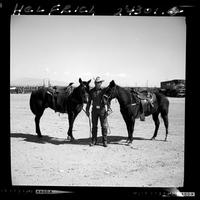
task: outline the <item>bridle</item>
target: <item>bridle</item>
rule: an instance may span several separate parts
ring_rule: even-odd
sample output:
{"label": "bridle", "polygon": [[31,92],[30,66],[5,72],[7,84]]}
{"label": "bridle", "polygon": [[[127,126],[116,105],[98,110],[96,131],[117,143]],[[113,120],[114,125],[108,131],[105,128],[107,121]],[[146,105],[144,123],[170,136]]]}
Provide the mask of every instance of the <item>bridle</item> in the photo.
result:
{"label": "bridle", "polygon": [[[107,101],[111,101],[112,98],[111,97],[115,94],[116,97],[115,98],[119,97],[118,92],[116,87],[118,86],[116,85],[112,88],[114,89],[111,89],[111,92],[109,96],[105,94],[103,96],[104,97],[108,98],[107,99]],[[135,104],[137,103],[133,102],[132,94],[130,92],[130,96],[131,100],[130,99],[131,103],[128,105],[135,106],[137,105]],[[111,88],[110,87],[108,87],[105,92],[106,93],[107,90]]]}
{"label": "bridle", "polygon": [[[80,85],[74,89],[78,89],[85,93],[87,93],[89,96],[89,92],[87,86],[85,84],[81,84],[83,85]],[[76,103],[81,103],[82,105],[83,102],[79,102],[78,100],[74,98],[72,94],[74,93],[72,92],[69,97],[70,97],[71,100]],[[82,101],[82,95],[81,97],[81,101]]]}
{"label": "bridle", "polygon": [[118,98],[118,94],[116,86],[117,88],[117,85],[115,85],[112,90],[110,87],[106,88],[105,93],[110,89],[111,89],[111,92],[109,96],[105,94],[104,93],[103,97],[106,97],[107,101],[111,101],[113,99],[111,98],[115,93],[116,95],[115,99],[117,96]]}

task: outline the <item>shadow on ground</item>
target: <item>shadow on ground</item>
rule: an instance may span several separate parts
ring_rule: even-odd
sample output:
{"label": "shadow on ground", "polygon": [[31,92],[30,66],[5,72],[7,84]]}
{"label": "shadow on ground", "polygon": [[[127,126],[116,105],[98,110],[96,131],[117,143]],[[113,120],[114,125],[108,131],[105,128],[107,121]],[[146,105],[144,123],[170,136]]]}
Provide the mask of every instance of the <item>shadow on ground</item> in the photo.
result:
{"label": "shadow on ground", "polygon": [[[83,145],[89,145],[90,141],[91,143],[91,138],[83,138],[77,139],[73,141],[70,141],[64,138],[50,137],[52,136],[44,135],[44,136],[40,138],[36,135],[25,133],[12,133],[9,135],[13,138],[19,138],[23,140],[23,141],[36,143],[43,144],[48,143],[56,145],[68,144]],[[127,138],[128,137],[118,136],[109,136],[107,137],[108,143],[113,144],[125,145]],[[133,140],[150,140],[150,139],[139,137],[134,137]],[[102,143],[102,137],[98,137],[98,143]]]}

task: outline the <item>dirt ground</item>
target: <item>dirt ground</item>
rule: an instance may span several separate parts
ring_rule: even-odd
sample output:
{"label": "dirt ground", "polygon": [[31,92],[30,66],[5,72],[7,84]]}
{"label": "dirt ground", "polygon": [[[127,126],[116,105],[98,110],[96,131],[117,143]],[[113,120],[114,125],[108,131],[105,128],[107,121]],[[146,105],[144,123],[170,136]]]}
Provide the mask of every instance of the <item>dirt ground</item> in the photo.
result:
{"label": "dirt ground", "polygon": [[34,115],[30,112],[29,103],[30,94],[11,94],[10,98],[11,110],[10,116],[11,130],[10,138],[11,150],[11,163],[12,185],[37,185],[60,186],[109,186],[142,187],[179,187],[183,186],[184,172],[184,130],[185,102],[185,98],[169,98],[170,103],[169,112],[169,130],[168,141],[164,143],[165,133],[164,123],[160,117],[161,122],[158,135],[155,141],[148,140],[153,136],[154,128],[154,124],[151,116],[146,118],[145,122],[136,119],[134,134],[134,140],[131,146],[126,145],[127,132],[125,124],[119,111],[118,101],[112,100],[112,106],[113,112],[108,119],[111,132],[108,137],[108,148],[103,147],[101,141],[100,123],[99,125],[98,138],[99,145],[92,147],[89,146],[90,139],[89,124],[88,119],[83,111],[79,114],[75,122],[73,132],[74,136],[77,140],[72,143],[66,140],[68,127],[68,119],[66,114],[59,114],[50,109],[46,109],[41,120],[41,130],[44,137],[40,140],[35,133]]}

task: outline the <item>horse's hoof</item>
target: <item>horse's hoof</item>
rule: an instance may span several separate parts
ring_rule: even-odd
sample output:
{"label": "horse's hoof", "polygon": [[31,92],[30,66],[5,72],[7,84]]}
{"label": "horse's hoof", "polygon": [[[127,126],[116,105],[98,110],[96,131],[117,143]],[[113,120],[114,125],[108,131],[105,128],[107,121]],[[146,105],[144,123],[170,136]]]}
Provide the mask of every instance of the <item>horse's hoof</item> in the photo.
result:
{"label": "horse's hoof", "polygon": [[68,135],[67,140],[73,142],[71,141],[75,141],[75,138],[71,136],[69,136]]}
{"label": "horse's hoof", "polygon": [[132,145],[132,141],[129,142],[125,145],[130,146]]}
{"label": "horse's hoof", "polygon": [[127,145],[130,141],[128,138],[126,141]]}
{"label": "horse's hoof", "polygon": [[152,137],[151,140],[155,140],[155,137]]}
{"label": "horse's hoof", "polygon": [[41,138],[44,137],[40,134],[36,135],[39,137],[37,138]]}
{"label": "horse's hoof", "polygon": [[72,137],[71,136],[67,136],[67,140],[70,141],[72,140]]}
{"label": "horse's hoof", "polygon": [[129,139],[125,142],[127,142],[127,146],[131,145],[132,144],[132,140]]}

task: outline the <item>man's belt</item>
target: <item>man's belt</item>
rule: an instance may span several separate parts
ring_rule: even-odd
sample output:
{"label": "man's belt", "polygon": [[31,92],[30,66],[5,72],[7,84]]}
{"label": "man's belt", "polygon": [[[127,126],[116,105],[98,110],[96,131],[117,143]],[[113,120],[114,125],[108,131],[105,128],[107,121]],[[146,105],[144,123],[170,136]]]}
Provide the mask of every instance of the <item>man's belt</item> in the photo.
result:
{"label": "man's belt", "polygon": [[93,106],[93,109],[101,109],[105,108],[105,106],[101,106],[95,105],[97,106]]}

